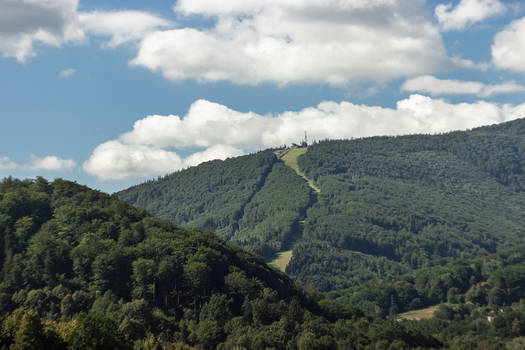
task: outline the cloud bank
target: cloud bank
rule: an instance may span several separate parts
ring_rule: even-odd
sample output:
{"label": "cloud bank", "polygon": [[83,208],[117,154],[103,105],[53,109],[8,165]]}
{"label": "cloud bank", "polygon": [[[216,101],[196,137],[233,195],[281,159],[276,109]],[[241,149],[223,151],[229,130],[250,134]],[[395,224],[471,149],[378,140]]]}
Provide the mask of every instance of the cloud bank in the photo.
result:
{"label": "cloud bank", "polygon": [[[165,78],[176,81],[187,79],[210,82],[223,81],[252,85],[268,82],[283,85],[295,83],[319,83],[342,85],[352,82],[367,81],[382,83],[393,79],[435,73],[454,68],[482,69],[487,67],[466,59],[448,56],[439,29],[428,16],[424,0],[330,0],[320,1],[298,0],[252,0],[220,2],[209,0],[178,0],[172,9],[178,17],[190,16],[212,20],[212,28],[177,27],[177,24],[149,12],[131,10],[78,12],[78,0],[0,0],[0,54],[25,62],[35,54],[34,42],[57,46],[67,43],[86,41],[89,36],[108,37],[102,47],[113,48],[129,43],[137,48],[137,54],[129,63],[162,74]],[[442,26],[459,22],[470,23],[500,11],[499,0],[463,0],[455,9],[436,7],[436,14]],[[465,13],[479,13],[476,17],[459,20]]]}
{"label": "cloud bank", "polygon": [[140,42],[137,56],[131,61],[132,65],[144,67],[174,81],[193,79],[204,81],[230,81],[234,83],[254,85],[264,82],[270,82],[282,85],[293,83],[316,83],[345,84],[351,81],[371,81],[382,82],[401,77],[430,73],[466,63],[448,58],[438,29],[425,15],[424,0],[320,1],[298,0],[252,0],[219,2],[211,0],[179,0],[173,8],[178,15],[197,16],[214,19],[216,23],[212,28],[206,29],[183,28],[152,32]]}
{"label": "cloud bank", "polygon": [[[306,130],[311,140],[335,139],[381,135],[397,135],[413,133],[436,133],[464,129],[511,120],[517,118],[516,112],[525,108],[525,104],[516,106],[484,102],[451,104],[441,100],[416,94],[397,102],[396,109],[353,104],[349,102],[323,102],[316,106],[296,111],[288,111],[273,115],[262,115],[251,112],[245,113],[233,110],[223,105],[204,100],[195,101],[184,118],[174,115],[162,116],[153,114],[135,122],[131,131],[98,146],[83,166],[85,171],[103,180],[134,178],[161,175],[212,159],[222,159],[248,152],[300,141]],[[200,150],[183,159],[178,153],[196,149]]]}
{"label": "cloud bank", "polygon": [[474,95],[480,97],[488,97],[493,95],[525,91],[525,86],[510,82],[502,84],[488,85],[480,82],[440,79],[427,75],[407,80],[401,87],[402,90],[413,92],[422,92],[429,93],[434,96],[441,95],[452,95],[461,94]]}
{"label": "cloud bank", "polygon": [[13,170],[36,170],[57,172],[60,171],[67,171],[72,169],[76,166],[76,162],[71,159],[64,159],[53,155],[49,156],[42,157],[38,157],[34,155],[30,155],[30,161],[25,164],[18,164],[12,161],[7,157],[0,157],[0,171]]}

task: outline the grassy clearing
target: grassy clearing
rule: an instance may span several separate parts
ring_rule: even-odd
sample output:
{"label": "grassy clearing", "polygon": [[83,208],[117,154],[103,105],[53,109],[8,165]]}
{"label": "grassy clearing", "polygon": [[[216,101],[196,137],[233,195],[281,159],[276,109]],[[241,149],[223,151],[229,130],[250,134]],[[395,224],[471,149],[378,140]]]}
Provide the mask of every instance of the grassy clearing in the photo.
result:
{"label": "grassy clearing", "polygon": [[284,251],[277,254],[277,258],[271,261],[269,264],[275,267],[284,272],[285,272],[286,267],[291,259],[292,255],[292,250],[287,250],[289,251]]}
{"label": "grassy clearing", "polygon": [[297,148],[293,149],[290,149],[287,153],[283,155],[281,159],[283,160],[286,165],[295,170],[298,175],[304,178],[312,189],[318,193],[320,193],[320,189],[314,184],[312,180],[306,177],[304,173],[299,170],[298,161],[297,161],[299,156],[307,152],[307,148]]}
{"label": "grassy clearing", "polygon": [[305,154],[307,150],[307,148],[293,148],[295,149],[290,149],[282,158],[286,165],[290,167],[296,171],[299,171],[298,161],[298,157],[301,155]]}
{"label": "grassy clearing", "polygon": [[434,305],[436,306],[429,307],[424,309],[414,310],[398,315],[398,319],[413,320],[429,319],[433,317],[434,313],[438,307],[438,305]]}

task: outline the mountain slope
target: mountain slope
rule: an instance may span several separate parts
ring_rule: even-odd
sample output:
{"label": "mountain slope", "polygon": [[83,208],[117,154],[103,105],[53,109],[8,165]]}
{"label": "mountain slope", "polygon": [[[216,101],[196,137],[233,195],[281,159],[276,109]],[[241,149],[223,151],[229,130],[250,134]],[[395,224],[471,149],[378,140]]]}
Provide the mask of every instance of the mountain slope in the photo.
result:
{"label": "mountain slope", "polygon": [[366,317],[355,308],[329,305],[323,309],[296,287],[290,278],[266,265],[263,259],[226,243],[210,232],[182,229],[165,220],[159,219],[116,198],[64,180],[55,180],[52,184],[41,178],[21,181],[8,178],[0,182],[0,269],[0,347],[14,349],[175,349],[258,349],[337,349],[375,347],[383,342],[396,343],[400,348],[435,347],[441,343],[418,332],[408,332],[396,323]]}
{"label": "mountain slope", "polygon": [[[233,182],[254,165],[254,160],[262,157],[272,164],[264,175],[269,178],[282,162],[269,151],[243,157],[206,163],[168,176],[162,179],[133,187],[116,195],[132,204],[145,207],[179,224],[215,230],[224,237],[267,257],[287,245],[285,237],[294,237],[292,258],[286,270],[304,284],[311,283],[323,291],[347,288],[371,279],[380,279],[401,274],[430,265],[443,264],[458,258],[475,258],[525,242],[525,213],[520,209],[525,207],[525,197],[522,192],[525,187],[525,119],[466,131],[435,135],[413,135],[397,137],[377,137],[353,140],[325,141],[309,146],[306,152],[297,159],[299,170],[321,190],[314,194],[304,179],[291,170],[278,176],[283,183],[298,183],[293,186],[271,186],[263,197],[275,199],[251,206],[250,201],[257,198],[263,186],[256,186],[251,196],[245,196],[242,217],[255,217],[266,222],[279,222],[277,213],[292,211],[289,222],[302,222],[295,234],[280,234],[287,226],[284,222],[275,227],[265,225],[263,234],[249,227],[241,235],[249,240],[236,238],[240,216],[230,216],[237,225],[229,234],[222,234],[224,225],[201,226],[198,222],[175,218],[188,204],[188,200],[179,196],[161,194],[185,184],[185,193],[191,193],[196,204],[221,202],[228,196],[237,197],[235,192],[222,191],[220,186],[207,188],[218,197],[209,196],[197,187],[212,174],[220,179],[216,183]],[[209,207],[205,215],[226,214]],[[306,193],[316,198],[304,206]],[[138,195],[148,199],[137,202]]]}
{"label": "mountain slope", "polygon": [[[288,271],[304,281],[312,280],[326,290],[350,286],[361,281],[363,273],[356,270],[363,266],[350,257],[355,251],[370,256],[386,258],[400,267],[413,269],[463,258],[473,258],[511,247],[525,241],[525,217],[522,209],[525,204],[522,188],[524,177],[522,168],[525,163],[525,146],[524,119],[505,124],[440,135],[418,135],[398,137],[379,137],[347,141],[327,141],[310,147],[307,153],[299,159],[299,164],[307,176],[317,182],[322,191],[318,202],[308,211],[303,238],[306,248],[294,254]],[[331,255],[309,242],[325,242],[335,251]],[[371,270],[381,277],[386,266],[376,259],[378,263]],[[335,267],[320,263],[327,261],[344,261]]]}
{"label": "mountain slope", "polygon": [[305,218],[306,210],[313,200],[312,192],[304,180],[277,158],[272,151],[264,151],[256,154],[219,161],[212,161],[164,177],[158,180],[135,186],[118,193],[119,197],[129,203],[149,210],[159,216],[186,227],[195,227],[214,231],[222,238],[234,242],[251,251],[269,258],[286,247],[302,233],[298,223]]}

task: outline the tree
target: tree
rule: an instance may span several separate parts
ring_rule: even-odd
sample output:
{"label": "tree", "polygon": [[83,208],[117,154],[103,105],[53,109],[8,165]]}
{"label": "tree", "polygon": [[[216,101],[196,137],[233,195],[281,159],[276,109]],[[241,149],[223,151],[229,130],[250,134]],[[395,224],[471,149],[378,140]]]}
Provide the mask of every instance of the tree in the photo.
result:
{"label": "tree", "polygon": [[37,313],[34,311],[29,310],[24,313],[14,337],[14,341],[10,348],[12,350],[46,350],[47,348],[46,339],[40,319]]}
{"label": "tree", "polygon": [[80,313],[77,317],[73,324],[73,328],[67,336],[66,340],[68,344],[68,349],[77,350],[91,349],[95,350],[116,349],[125,349],[128,347],[123,338],[119,333],[117,325],[115,321],[101,314],[91,312],[89,313]]}

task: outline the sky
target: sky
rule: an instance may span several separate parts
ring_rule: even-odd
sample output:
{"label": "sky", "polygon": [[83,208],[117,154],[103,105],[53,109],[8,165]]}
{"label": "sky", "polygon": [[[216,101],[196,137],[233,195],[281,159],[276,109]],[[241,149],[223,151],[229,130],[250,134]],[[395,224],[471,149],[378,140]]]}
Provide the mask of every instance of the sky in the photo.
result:
{"label": "sky", "polygon": [[301,141],[306,130],[309,140],[345,139],[378,135],[429,134],[468,129],[525,117],[525,1],[483,0],[429,1],[419,0],[164,0],[153,1],[115,0],[0,0],[0,176],[64,178],[111,193],[212,159],[223,159]]}

